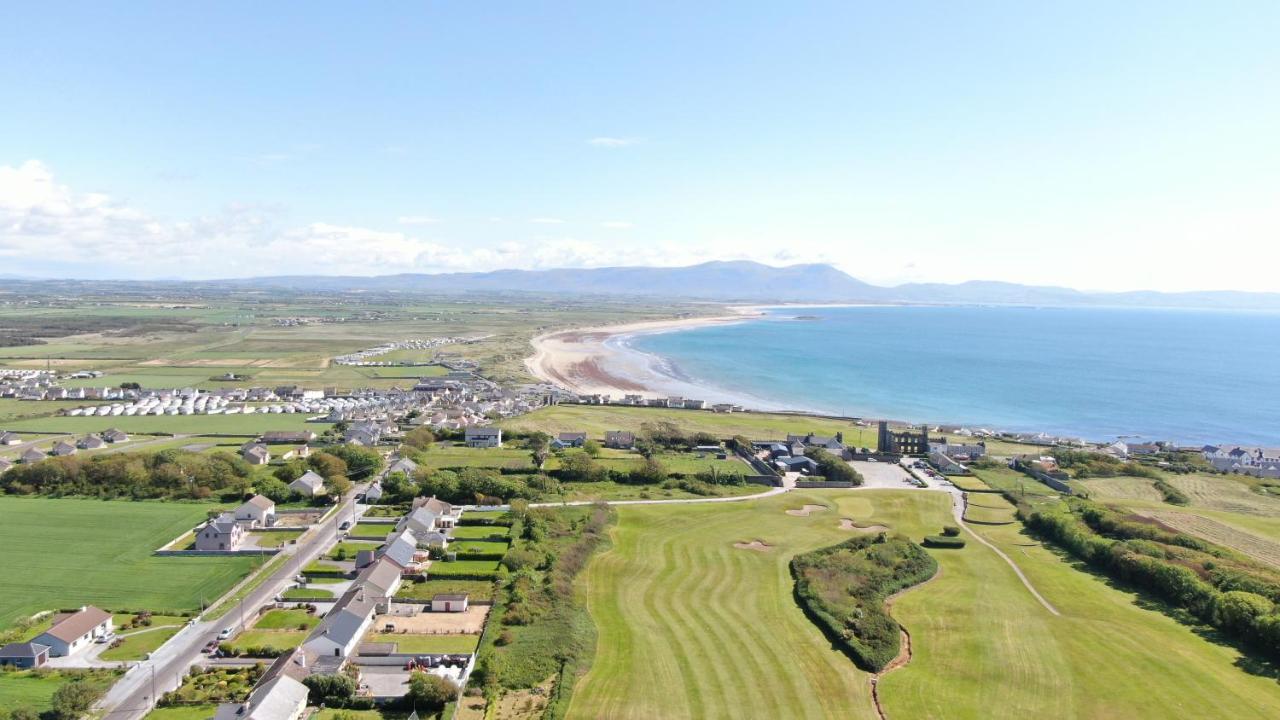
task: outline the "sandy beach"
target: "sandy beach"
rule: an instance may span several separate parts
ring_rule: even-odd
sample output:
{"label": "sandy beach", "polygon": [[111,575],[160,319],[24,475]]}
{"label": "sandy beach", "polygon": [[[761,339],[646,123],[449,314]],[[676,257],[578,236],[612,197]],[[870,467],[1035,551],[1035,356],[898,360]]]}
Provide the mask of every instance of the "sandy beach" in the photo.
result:
{"label": "sandy beach", "polygon": [[560,330],[535,337],[532,341],[535,353],[524,362],[533,375],[541,380],[578,394],[641,395],[645,398],[680,394],[708,399],[706,389],[688,385],[655,367],[656,358],[627,347],[625,340],[635,336],[707,326],[741,322],[762,316],[764,312],[757,306],[730,307],[731,314],[704,317],[680,318],[597,327]]}

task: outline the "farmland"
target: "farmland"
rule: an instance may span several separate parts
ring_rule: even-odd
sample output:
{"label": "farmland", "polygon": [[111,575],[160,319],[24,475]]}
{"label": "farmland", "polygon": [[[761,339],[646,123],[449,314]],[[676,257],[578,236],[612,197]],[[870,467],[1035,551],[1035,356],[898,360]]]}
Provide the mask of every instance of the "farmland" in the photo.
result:
{"label": "farmland", "polygon": [[50,499],[0,497],[0,544],[11,559],[22,558],[22,573],[7,572],[0,576],[0,628],[39,611],[91,603],[111,610],[198,611],[202,603],[216,599],[253,568],[258,559],[250,557],[154,557],[151,552],[204,519],[208,506],[197,504]]}
{"label": "farmland", "polygon": [[[832,648],[794,604],[786,563],[797,552],[832,544],[849,536],[837,528],[840,516],[888,526],[918,540],[950,521],[947,495],[912,491],[802,492],[722,507],[690,506],[620,508],[613,548],[595,559],[579,582],[600,633],[595,663],[579,683],[569,717],[874,717],[866,676]],[[1185,716],[1188,708],[1213,707],[1222,717],[1269,717],[1280,711],[1280,693],[1273,680],[1241,670],[1247,663],[1236,649],[1209,641],[1164,613],[1144,607],[1137,596],[1079,569],[1025,535],[1018,525],[976,528],[1011,557],[1062,615],[1051,616],[1026,590],[1004,561],[977,542],[958,550],[931,551],[943,569],[936,579],[897,598],[892,614],[912,632],[914,656],[908,665],[883,677],[879,695],[889,717],[1018,718],[1031,716],[1157,718]],[[809,502],[831,508],[797,518],[781,511]],[[762,552],[735,549],[732,543],[755,538],[772,547]],[[1132,682],[1134,669],[1141,669],[1142,683]]]}

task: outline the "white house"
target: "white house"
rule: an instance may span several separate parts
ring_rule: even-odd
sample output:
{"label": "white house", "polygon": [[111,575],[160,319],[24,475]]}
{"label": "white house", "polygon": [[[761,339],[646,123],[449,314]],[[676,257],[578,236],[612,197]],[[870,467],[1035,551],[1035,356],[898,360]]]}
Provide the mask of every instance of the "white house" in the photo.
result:
{"label": "white house", "polygon": [[86,606],[73,613],[57,616],[52,626],[45,632],[33,639],[34,643],[47,646],[52,657],[63,657],[82,651],[93,643],[96,638],[113,634],[113,623],[111,614],[92,606]]}
{"label": "white house", "polygon": [[466,594],[439,594],[432,597],[430,605],[432,612],[467,612],[469,596]]}
{"label": "white house", "polygon": [[380,483],[374,481],[365,492],[363,502],[366,504],[375,504],[380,500],[383,495],[383,490]]}
{"label": "white house", "polygon": [[357,583],[363,585],[372,598],[378,600],[385,600],[394,596],[402,582],[401,568],[392,560],[384,556],[363,570],[358,578]]}
{"label": "white house", "polygon": [[233,514],[237,521],[246,522],[252,527],[269,527],[274,525],[276,516],[274,501],[264,496],[259,494],[237,507]]}
{"label": "white house", "polygon": [[454,527],[462,514],[461,508],[440,500],[433,496],[429,498],[418,498],[413,501],[413,509],[424,508],[436,515],[435,525],[437,529]]}
{"label": "white house", "polygon": [[305,713],[309,691],[305,685],[282,672],[257,685],[244,703],[222,703],[217,709],[212,720],[300,720]]}
{"label": "white house", "polygon": [[288,485],[290,489],[302,495],[309,497],[314,497],[323,494],[325,491],[323,477],[311,470],[308,471]]}
{"label": "white house", "polygon": [[464,434],[465,442],[469,447],[484,448],[494,448],[502,446],[502,433],[501,428],[491,427],[478,427],[470,426],[465,429]]}
{"label": "white house", "polygon": [[398,531],[406,528],[416,535],[434,532],[437,528],[438,515],[425,506],[421,506],[410,512],[397,526]]}
{"label": "white house", "polygon": [[251,444],[242,449],[242,456],[245,461],[252,465],[265,465],[269,463],[271,459],[271,454],[265,445],[257,444]]}
{"label": "white house", "polygon": [[404,530],[391,537],[380,549],[382,557],[388,558],[402,568],[409,569],[417,566],[416,556],[418,551],[418,540],[411,530]]}
{"label": "white house", "polygon": [[357,586],[348,591],[314,630],[303,644],[303,650],[322,656],[344,658],[352,654],[372,622],[375,610],[375,600],[363,586]]}

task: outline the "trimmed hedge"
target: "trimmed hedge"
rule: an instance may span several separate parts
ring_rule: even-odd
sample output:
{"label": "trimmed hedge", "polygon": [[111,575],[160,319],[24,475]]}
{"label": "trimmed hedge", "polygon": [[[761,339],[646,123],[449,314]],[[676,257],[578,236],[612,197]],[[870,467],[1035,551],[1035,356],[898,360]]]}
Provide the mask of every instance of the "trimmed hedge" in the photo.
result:
{"label": "trimmed hedge", "polygon": [[794,592],[798,602],[813,622],[862,669],[873,672],[880,670],[896,657],[900,649],[901,628],[886,610],[883,600],[894,592],[926,581],[937,572],[937,562],[923,548],[904,537],[881,534],[855,537],[833,546],[798,555],[791,560],[790,567],[795,583]]}
{"label": "trimmed hedge", "polygon": [[927,536],[922,540],[925,547],[944,549],[957,549],[965,547],[966,541],[962,538],[955,536],[939,535]]}

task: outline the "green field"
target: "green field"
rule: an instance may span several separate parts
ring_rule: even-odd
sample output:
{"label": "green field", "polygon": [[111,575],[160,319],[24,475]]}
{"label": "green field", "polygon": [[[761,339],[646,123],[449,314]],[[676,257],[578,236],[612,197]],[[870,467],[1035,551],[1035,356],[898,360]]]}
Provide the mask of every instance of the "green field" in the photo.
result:
{"label": "green field", "polygon": [[708,432],[723,439],[741,434],[753,440],[784,439],[789,434],[805,434],[832,435],[843,431],[845,443],[851,446],[875,446],[878,431],[873,427],[858,427],[853,422],[799,415],[764,413],[741,413],[719,414],[708,411],[637,407],[571,405],[563,404],[545,408],[532,413],[502,421],[499,425],[509,430],[540,431],[551,433],[582,431],[601,441],[608,430],[639,430],[642,423],[649,422],[671,421],[687,432]]}
{"label": "green field", "polygon": [[37,670],[13,671],[7,670],[0,673],[0,710],[7,711],[19,708],[32,709],[38,713],[48,710],[50,706],[50,700],[59,687],[77,678],[81,678],[104,690],[114,678],[117,673],[109,670],[95,670],[91,671],[75,670],[70,671],[41,669]]}
{"label": "green field", "polygon": [[181,625],[161,626],[158,625],[120,635],[123,641],[119,646],[104,650],[98,658],[108,661],[126,661],[143,659],[147,654],[156,650],[181,629]]}
{"label": "green field", "polygon": [[259,562],[255,557],[154,557],[151,552],[204,519],[208,506],[197,504],[0,497],[0,545],[12,561],[21,563],[22,571],[0,573],[0,628],[38,611],[91,604],[112,610],[195,611],[220,596]]}
{"label": "green field", "polygon": [[239,653],[254,648],[272,648],[276,650],[287,650],[297,647],[307,637],[307,632],[294,630],[260,630],[255,628],[241,632],[228,644],[233,651]]}
{"label": "green field", "polygon": [[459,561],[447,562],[437,561],[432,563],[426,572],[427,578],[444,578],[473,575],[496,575],[499,565],[498,561],[480,560],[457,560]]}
{"label": "green field", "polygon": [[[718,506],[620,507],[613,548],[593,560],[580,582],[600,633],[594,665],[579,683],[569,714],[571,718],[813,717],[874,718],[866,675],[829,644],[794,604],[786,563],[794,553],[837,542],[848,535],[836,528],[841,517],[890,526],[917,540],[951,521],[947,494],[915,491],[827,491],[788,494],[759,501]],[[931,551],[943,568],[936,580],[903,594],[894,604],[893,615],[912,632],[914,658],[880,680],[880,696],[889,718],[1014,718],[1037,717],[1146,718],[1188,717],[1210,706],[1217,717],[1264,718],[1280,714],[1280,690],[1273,679],[1241,669],[1248,664],[1236,649],[1209,641],[1187,627],[1028,539],[1017,526],[978,528],[1016,561],[1039,591],[1063,613],[1056,617],[1036,602],[1002,559],[978,542],[959,550]],[[782,511],[807,503],[828,505],[829,510],[797,518]],[[763,552],[735,549],[732,543],[757,539],[773,547]]]}

